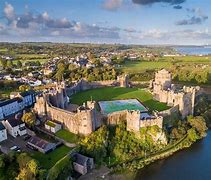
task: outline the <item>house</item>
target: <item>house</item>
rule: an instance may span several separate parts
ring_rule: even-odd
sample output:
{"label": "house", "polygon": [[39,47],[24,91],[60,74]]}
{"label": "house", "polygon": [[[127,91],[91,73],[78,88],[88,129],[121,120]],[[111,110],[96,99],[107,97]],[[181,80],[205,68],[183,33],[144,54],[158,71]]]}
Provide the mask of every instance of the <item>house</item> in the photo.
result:
{"label": "house", "polygon": [[36,136],[32,136],[34,137],[31,137],[27,143],[28,145],[34,148],[43,153],[46,153],[50,151],[55,149],[56,148],[56,144],[55,143],[51,143]]}
{"label": "house", "polygon": [[28,76],[31,77],[35,77],[35,78],[39,76],[41,74],[39,72],[35,71],[33,72],[28,73]]}
{"label": "house", "polygon": [[61,130],[62,127],[61,124],[54,122],[49,120],[49,122],[48,120],[45,124],[45,128],[50,131],[50,132],[55,133],[60,130]]}
{"label": "house", "polygon": [[0,142],[1,142],[7,139],[7,132],[5,127],[2,123],[1,121],[0,123]]}
{"label": "house", "polygon": [[31,106],[36,102],[35,93],[34,91],[23,91],[25,92],[21,92],[20,95],[22,97],[23,101],[24,107],[28,107]]}
{"label": "house", "polygon": [[17,97],[14,97],[16,98],[6,100],[1,102],[0,103],[0,119],[3,119],[8,116],[18,112],[23,109],[23,100],[21,98]]}
{"label": "house", "polygon": [[27,134],[25,123],[19,119],[9,119],[4,121],[3,122],[3,123],[7,130],[10,135],[14,137],[26,135],[24,134]]}
{"label": "house", "polygon": [[88,157],[78,153],[75,153],[70,156],[72,156],[74,160],[73,165],[75,171],[83,175],[90,171],[90,170],[94,168],[94,163],[93,158]]}
{"label": "house", "polygon": [[0,119],[4,119],[13,114],[18,113],[18,112],[23,110],[24,108],[33,106],[36,101],[35,94],[35,92],[33,91],[27,91],[23,92],[20,93],[18,92],[11,93],[10,98],[12,98],[7,100],[1,101],[0,102]]}

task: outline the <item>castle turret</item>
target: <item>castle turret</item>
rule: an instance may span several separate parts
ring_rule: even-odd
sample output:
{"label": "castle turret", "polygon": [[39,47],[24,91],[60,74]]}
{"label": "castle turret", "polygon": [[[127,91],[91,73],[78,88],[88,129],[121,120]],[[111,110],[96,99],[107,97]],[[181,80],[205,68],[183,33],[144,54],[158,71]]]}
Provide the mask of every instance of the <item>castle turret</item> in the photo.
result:
{"label": "castle turret", "polygon": [[81,106],[77,109],[77,113],[78,121],[82,123],[80,123],[79,134],[82,134],[87,135],[92,133],[95,129],[95,115],[96,117],[95,113],[95,109],[90,108],[82,106]]}
{"label": "castle turret", "polygon": [[119,82],[120,83],[120,87],[129,87],[129,77],[126,73],[126,75],[118,76],[117,79]]}
{"label": "castle turret", "polygon": [[170,72],[165,69],[161,69],[163,70],[159,71],[155,74],[155,78],[154,87],[157,86],[161,87],[159,89],[163,90],[167,90],[167,89],[171,88],[172,79],[171,74]]}
{"label": "castle turret", "polygon": [[139,132],[140,126],[141,112],[139,111],[128,111],[127,114],[127,131]]}

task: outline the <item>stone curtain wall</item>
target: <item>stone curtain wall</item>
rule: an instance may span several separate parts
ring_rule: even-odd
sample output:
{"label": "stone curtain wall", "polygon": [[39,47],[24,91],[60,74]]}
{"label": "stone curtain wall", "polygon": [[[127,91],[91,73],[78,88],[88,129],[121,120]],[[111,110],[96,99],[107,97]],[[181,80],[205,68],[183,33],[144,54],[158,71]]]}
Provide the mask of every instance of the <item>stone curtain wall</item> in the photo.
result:
{"label": "stone curtain wall", "polygon": [[119,124],[124,121],[126,121],[127,116],[127,112],[125,109],[124,111],[120,111],[111,113],[107,115],[107,124],[110,125],[115,125]]}
{"label": "stone curtain wall", "polygon": [[86,90],[98,88],[110,86],[116,86],[120,84],[115,80],[101,81],[97,81],[89,82],[85,80],[81,80],[77,82],[71,87],[67,88],[66,87],[67,94],[70,96],[78,92],[84,91]]}
{"label": "stone curtain wall", "polygon": [[[146,127],[156,125],[161,128],[162,128],[163,124],[163,117],[159,116],[153,119],[141,120],[140,121],[140,117],[141,113],[138,111],[131,111],[123,110],[125,111],[121,111],[108,114],[107,119],[107,124],[110,125],[117,125],[125,121],[126,121],[127,125],[127,130],[130,131],[138,132],[139,131],[141,127]],[[173,111],[173,108],[172,109]]]}
{"label": "stone curtain wall", "polygon": [[172,114],[173,113],[179,113],[179,105],[175,106],[170,108],[170,109],[159,112],[159,115],[164,116],[168,116]]}

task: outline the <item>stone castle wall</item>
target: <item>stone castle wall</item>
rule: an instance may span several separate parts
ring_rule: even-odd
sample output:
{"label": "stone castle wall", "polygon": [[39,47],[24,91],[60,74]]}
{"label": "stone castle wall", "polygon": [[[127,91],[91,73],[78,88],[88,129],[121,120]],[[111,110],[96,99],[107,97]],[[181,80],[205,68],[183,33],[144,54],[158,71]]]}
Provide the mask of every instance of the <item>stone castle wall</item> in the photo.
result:
{"label": "stone castle wall", "polygon": [[64,125],[65,129],[67,129],[71,132],[76,134],[80,134],[87,135],[92,133],[95,129],[95,125],[92,119],[94,119],[94,114],[93,110],[85,110],[74,113],[58,108],[48,105],[47,108],[47,114],[51,119],[56,120],[60,122]]}
{"label": "stone castle wall", "polygon": [[107,119],[107,124],[110,125],[117,125],[125,121],[126,121],[126,126],[128,131],[139,132],[140,128],[145,127],[152,126],[156,125],[162,129],[163,125],[163,117],[161,116],[156,116],[150,119],[142,120],[140,120],[141,116],[141,112],[139,111],[133,111],[123,110],[125,111],[120,111],[108,114]]}
{"label": "stone castle wall", "polygon": [[159,101],[165,103],[169,106],[175,107],[177,106],[183,118],[187,117],[189,115],[193,115],[194,113],[195,100],[197,95],[200,94],[200,87],[188,87],[184,86],[181,90],[181,88],[177,88],[174,84],[171,84],[171,73],[165,70],[160,70],[162,71],[157,72],[155,76],[155,80],[151,83],[153,91],[154,98]]}
{"label": "stone castle wall", "polygon": [[115,86],[119,85],[118,81],[116,80],[100,81],[94,81],[90,82],[82,79],[83,80],[81,80],[77,82],[71,87],[66,88],[67,92],[68,95],[70,96],[78,92],[84,91],[86,90],[100,88],[110,86]]}
{"label": "stone castle wall", "polygon": [[129,86],[129,76],[127,75],[122,75],[124,76],[119,76],[118,75],[117,80],[113,80],[99,81],[94,81],[90,82],[86,80],[83,79],[75,83],[73,86],[66,88],[67,94],[70,96],[78,92],[84,91],[86,90],[99,88],[111,86],[130,87]]}
{"label": "stone castle wall", "polygon": [[78,109],[76,113],[71,112],[54,106],[50,103],[49,99],[49,95],[44,95],[40,97],[37,97],[37,102],[35,105],[34,110],[41,116],[47,115],[47,117],[62,123],[65,129],[67,129],[71,132],[76,134],[80,134],[87,135],[91,133],[95,130],[96,127],[95,122],[96,124],[95,110],[93,104],[93,103],[88,102],[87,104],[87,108],[82,109]]}
{"label": "stone castle wall", "polygon": [[115,125],[119,124],[127,119],[127,111],[125,110],[123,111],[114,112],[109,114],[108,114],[106,118],[108,120],[106,120],[108,125]]}

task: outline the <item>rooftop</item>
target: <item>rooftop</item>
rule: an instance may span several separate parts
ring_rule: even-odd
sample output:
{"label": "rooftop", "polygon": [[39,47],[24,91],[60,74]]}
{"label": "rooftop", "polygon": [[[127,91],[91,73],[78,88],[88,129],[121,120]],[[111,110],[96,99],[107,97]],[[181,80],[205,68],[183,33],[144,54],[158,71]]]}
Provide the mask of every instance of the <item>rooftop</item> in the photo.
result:
{"label": "rooftop", "polygon": [[0,102],[0,107],[10,104],[17,101],[17,102],[21,102],[23,100],[21,98],[17,97],[16,98],[10,99]]}
{"label": "rooftop", "polygon": [[0,130],[2,130],[6,129],[2,123],[1,121],[0,123]]}
{"label": "rooftop", "polygon": [[19,119],[9,119],[7,120],[9,124],[13,127],[19,126],[20,125],[25,123],[21,120]]}

